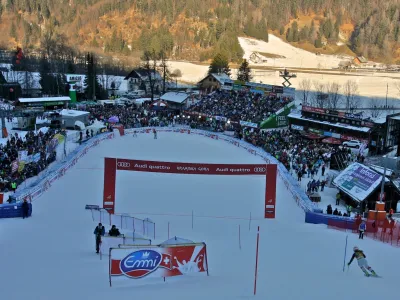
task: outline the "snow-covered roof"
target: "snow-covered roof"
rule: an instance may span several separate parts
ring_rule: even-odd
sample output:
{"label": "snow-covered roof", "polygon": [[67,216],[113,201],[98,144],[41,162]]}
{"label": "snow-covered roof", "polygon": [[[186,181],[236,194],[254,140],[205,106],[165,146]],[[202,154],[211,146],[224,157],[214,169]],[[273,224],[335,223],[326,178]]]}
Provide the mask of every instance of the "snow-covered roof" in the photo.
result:
{"label": "snow-covered roof", "polygon": [[87,115],[90,113],[86,111],[71,110],[67,109],[63,109],[62,111],[61,109],[60,115],[65,116],[69,116],[74,117],[78,116]]}
{"label": "snow-covered roof", "polygon": [[[383,117],[375,118],[370,118],[372,119],[374,123],[378,124],[382,124],[386,123],[386,116],[381,116]],[[400,118],[399,119],[400,121]]]}
{"label": "snow-covered roof", "polygon": [[368,132],[372,129],[368,127],[358,127],[340,123],[335,123],[324,121],[320,121],[303,117],[302,116],[301,114],[295,113],[291,113],[287,116],[290,118],[292,118],[300,120],[304,120],[309,121],[315,123],[324,124],[341,128],[343,128],[356,131],[364,132]]}
{"label": "snow-covered roof", "polygon": [[[134,103],[138,103],[142,104],[142,103],[147,101],[151,101],[151,98],[147,98],[149,97],[145,98],[138,98],[134,100],[136,102]],[[155,98],[152,100],[159,100],[159,98]]]}
{"label": "snow-covered roof", "polygon": [[168,101],[178,103],[180,104],[184,102],[189,96],[187,93],[179,92],[168,92],[163,95],[162,95],[160,99],[166,101]]}
{"label": "snow-covered roof", "polygon": [[70,97],[43,97],[39,98],[20,98],[17,100],[21,103],[39,102],[45,102],[62,101],[69,101],[71,100]]}
{"label": "snow-covered roof", "polygon": [[[375,165],[370,165],[369,167],[380,174],[383,175],[385,171],[384,167],[379,166]],[[392,170],[388,168],[386,168],[386,171],[385,176],[391,176],[393,174],[393,170]]]}
{"label": "snow-covered roof", "polygon": [[212,73],[211,75],[218,81],[222,83],[223,83],[227,80],[230,80],[230,77],[226,74],[224,73],[220,74]]}

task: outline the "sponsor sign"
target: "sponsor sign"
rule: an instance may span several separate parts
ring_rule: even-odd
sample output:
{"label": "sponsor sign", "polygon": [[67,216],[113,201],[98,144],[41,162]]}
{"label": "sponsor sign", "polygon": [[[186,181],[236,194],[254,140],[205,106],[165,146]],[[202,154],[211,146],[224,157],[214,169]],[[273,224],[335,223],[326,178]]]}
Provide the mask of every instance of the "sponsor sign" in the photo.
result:
{"label": "sponsor sign", "polygon": [[82,75],[71,74],[67,74],[66,76],[67,78],[67,82],[82,82],[84,76]]}
{"label": "sponsor sign", "polygon": [[276,94],[283,94],[283,87],[281,86],[273,86],[272,88],[272,92]]}
{"label": "sponsor sign", "polygon": [[94,210],[98,210],[101,208],[97,205],[88,205],[88,203],[85,207],[85,209],[89,210],[94,209]]}
{"label": "sponsor sign", "polygon": [[[180,174],[190,174],[223,175],[265,175],[266,171],[266,165],[260,164],[210,164],[188,163],[170,162],[152,161],[138,160],[116,159],[116,164],[117,170],[139,171],[146,172],[171,173]],[[108,160],[106,157],[106,164]]]}
{"label": "sponsor sign", "polygon": [[276,187],[277,173],[277,165],[271,164],[267,164],[269,165],[266,165],[267,170],[266,179],[265,205],[265,218],[275,218],[276,193],[276,188],[271,188],[271,185],[272,186]]}
{"label": "sponsor sign", "polygon": [[191,274],[195,273],[208,272],[206,244],[188,244],[168,247],[161,246],[136,248],[111,248],[110,263],[110,282],[117,280],[170,277]]}
{"label": "sponsor sign", "polygon": [[248,122],[244,121],[240,121],[240,125],[243,126],[251,127],[254,128],[258,128],[258,124],[256,123]]}
{"label": "sponsor sign", "polygon": [[214,117],[217,121],[221,121],[226,122],[227,120],[227,118],[222,116],[216,116]]}
{"label": "sponsor sign", "polygon": [[304,130],[304,127],[302,126],[292,124],[291,127],[293,130],[297,130],[302,131]]}
{"label": "sponsor sign", "polygon": [[276,126],[279,127],[284,127],[288,125],[287,116],[276,116]]}
{"label": "sponsor sign", "polygon": [[379,186],[382,180],[382,176],[376,172],[361,164],[357,163],[353,163],[348,167],[333,180],[334,184],[340,189],[345,192],[349,195],[354,199],[359,201],[363,201],[369,195]]}
{"label": "sponsor sign", "polygon": [[104,176],[104,180],[103,201],[103,208],[107,210],[109,213],[114,214],[115,191],[116,179],[116,172],[117,168],[130,168],[130,162],[118,162],[119,166],[116,165],[116,159],[110,158],[105,158],[105,168],[108,172],[107,176]]}

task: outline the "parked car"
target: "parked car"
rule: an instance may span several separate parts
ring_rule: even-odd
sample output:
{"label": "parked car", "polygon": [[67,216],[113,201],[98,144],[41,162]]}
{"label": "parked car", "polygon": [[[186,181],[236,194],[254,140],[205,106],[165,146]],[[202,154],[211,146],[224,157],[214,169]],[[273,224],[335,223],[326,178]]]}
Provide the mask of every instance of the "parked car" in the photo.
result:
{"label": "parked car", "polygon": [[343,141],[343,146],[345,146],[351,148],[357,148],[357,149],[361,147],[361,142],[357,140],[352,140],[344,142]]}

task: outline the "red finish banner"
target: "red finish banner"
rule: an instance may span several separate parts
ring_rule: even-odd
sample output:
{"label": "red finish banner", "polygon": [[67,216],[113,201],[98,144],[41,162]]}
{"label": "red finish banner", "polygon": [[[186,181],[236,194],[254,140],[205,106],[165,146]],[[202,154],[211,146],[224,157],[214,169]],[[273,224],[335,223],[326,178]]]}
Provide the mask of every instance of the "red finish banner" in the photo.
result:
{"label": "red finish banner", "polygon": [[266,183],[265,204],[265,218],[275,218],[276,206],[276,192],[277,170],[277,165],[268,164],[270,165],[266,165],[267,169],[266,176]]}
{"label": "red finish banner", "polygon": [[115,198],[116,176],[116,163],[117,159],[113,158],[105,158],[104,182],[103,203],[103,208],[107,210],[110,214],[114,214],[115,204]]}
{"label": "red finish banner", "polygon": [[117,170],[149,172],[184,174],[226,175],[265,175],[267,170],[266,165],[264,164],[214,164],[192,163],[168,162],[140,160],[117,159]]}
{"label": "red finish banner", "polygon": [[191,163],[169,162],[138,160],[109,158],[105,158],[104,181],[103,206],[110,214],[114,214],[115,204],[116,174],[117,170],[128,171],[151,172],[177,174],[215,175],[261,175],[266,176],[265,207],[265,218],[275,218],[276,189],[277,171],[277,165],[255,164],[213,164]]}

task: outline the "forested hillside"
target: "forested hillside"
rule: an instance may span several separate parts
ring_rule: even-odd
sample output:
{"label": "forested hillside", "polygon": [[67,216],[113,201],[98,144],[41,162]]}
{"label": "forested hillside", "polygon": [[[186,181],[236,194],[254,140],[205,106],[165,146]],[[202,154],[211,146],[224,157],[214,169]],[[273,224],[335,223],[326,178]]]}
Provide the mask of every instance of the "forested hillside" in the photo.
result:
{"label": "forested hillside", "polygon": [[171,0],[2,0],[0,26],[1,31],[0,42],[3,47],[14,48],[19,45],[25,49],[40,50],[48,53],[61,43],[82,50],[89,50],[116,55],[137,56],[145,49],[165,50],[171,58],[199,59],[206,60],[218,52],[223,54],[233,61],[238,61],[243,53],[236,37],[241,34],[268,41],[267,31],[274,32],[290,42],[316,50],[333,45],[346,45],[358,55],[363,55],[370,59],[392,62],[400,60],[400,0],[282,0],[278,1],[272,0]]}

